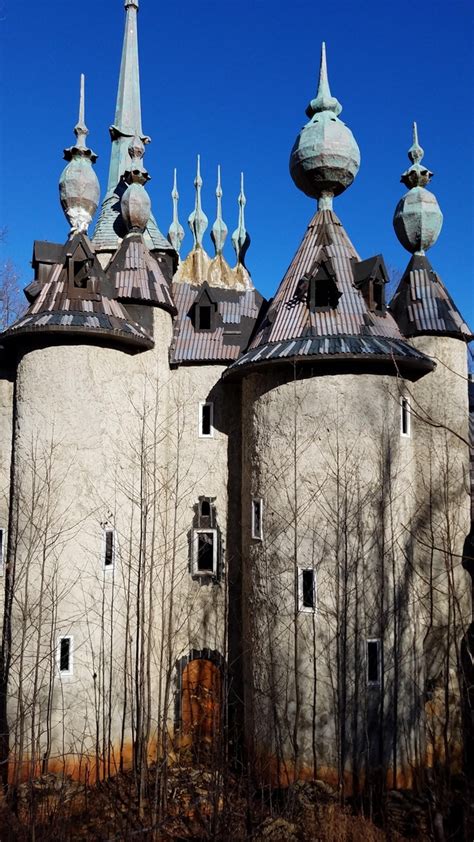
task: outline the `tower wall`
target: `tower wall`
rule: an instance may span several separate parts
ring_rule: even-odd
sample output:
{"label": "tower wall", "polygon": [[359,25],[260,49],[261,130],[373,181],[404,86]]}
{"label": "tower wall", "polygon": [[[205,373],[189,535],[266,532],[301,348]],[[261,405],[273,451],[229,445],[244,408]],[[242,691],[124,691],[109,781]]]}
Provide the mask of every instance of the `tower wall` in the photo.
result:
{"label": "tower wall", "polygon": [[[401,436],[399,391],[406,385],[395,377],[368,374],[312,376],[299,369],[295,380],[272,369],[246,378],[243,388],[243,477],[242,486],[244,639],[253,656],[247,661],[245,702],[250,743],[262,779],[285,784],[294,777],[318,776],[353,787],[363,783],[369,768],[393,785],[408,785],[423,755],[419,725],[422,703],[418,687],[423,647],[416,626],[416,575],[403,549],[404,534],[417,509],[416,439]],[[316,570],[316,611],[301,611],[298,568]],[[252,540],[250,514],[252,497],[263,499],[263,541]],[[368,681],[368,640],[379,641],[379,672],[376,683]]]}
{"label": "tower wall", "polygon": [[[198,438],[198,402],[207,400],[222,372],[220,367],[170,371],[167,357],[172,325],[168,313],[154,309],[155,350],[134,356],[108,348],[83,345],[53,346],[24,353],[18,366],[14,489],[16,514],[13,546],[15,599],[12,620],[13,636],[9,696],[10,745],[14,774],[21,775],[31,764],[35,770],[65,768],[74,775],[104,774],[129,761],[132,751],[132,725],[154,752],[158,736],[166,741],[179,723],[179,663],[206,649],[225,659],[224,602],[223,594],[227,480],[226,463],[227,446],[221,401],[216,399],[214,438]],[[223,537],[218,579],[193,578],[191,567],[192,532],[199,495],[215,498],[217,525]],[[58,663],[58,641],[63,636],[72,636],[72,675],[61,674]],[[114,530],[115,560],[110,569],[104,569],[104,529]]]}
{"label": "tower wall", "polygon": [[0,360],[0,529],[2,529],[2,554],[0,560],[0,618],[3,614],[4,596],[4,590],[3,586],[5,573],[5,567],[7,563],[7,550],[10,492],[11,464],[12,440],[14,389],[14,376],[13,369],[7,365],[5,360]]}

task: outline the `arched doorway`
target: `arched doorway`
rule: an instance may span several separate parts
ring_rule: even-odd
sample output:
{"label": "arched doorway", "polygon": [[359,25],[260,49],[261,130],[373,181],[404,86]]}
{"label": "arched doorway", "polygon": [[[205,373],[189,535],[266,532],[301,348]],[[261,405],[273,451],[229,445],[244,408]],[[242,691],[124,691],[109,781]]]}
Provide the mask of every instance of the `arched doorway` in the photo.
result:
{"label": "arched doorway", "polygon": [[207,762],[214,758],[219,747],[222,722],[222,677],[220,668],[213,661],[203,658],[193,658],[183,667],[181,675],[180,722],[180,747],[190,751],[195,762]]}

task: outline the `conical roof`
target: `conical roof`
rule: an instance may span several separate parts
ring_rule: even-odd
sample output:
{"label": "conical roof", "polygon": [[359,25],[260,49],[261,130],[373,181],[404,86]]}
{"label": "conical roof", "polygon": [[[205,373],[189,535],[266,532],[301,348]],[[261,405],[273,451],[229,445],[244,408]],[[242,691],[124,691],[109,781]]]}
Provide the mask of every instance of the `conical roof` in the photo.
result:
{"label": "conical roof", "polygon": [[131,319],[124,306],[115,299],[115,290],[104,274],[90,241],[84,234],[78,234],[69,239],[61,251],[58,245],[58,260],[51,265],[47,276],[36,293],[26,313],[2,334],[2,342],[7,343],[18,339],[43,342],[45,337],[56,337],[56,341],[85,341],[122,347],[126,346],[144,350],[153,347],[153,340],[144,328]]}
{"label": "conical roof", "polygon": [[401,331],[407,337],[430,334],[451,336],[468,341],[473,339],[474,335],[460,313],[439,276],[433,269],[426,255],[414,254],[411,259],[400,282],[389,308]]}
{"label": "conical roof", "polygon": [[147,303],[161,307],[174,314],[176,310],[170,292],[169,285],[159,262],[150,252],[145,244],[143,235],[136,233],[131,233],[125,237],[107,270],[107,276],[113,284],[118,298],[122,300],[128,300],[133,303]]}
{"label": "conical roof", "polygon": [[[383,260],[362,262],[336,214],[331,209],[323,209],[316,212],[267,312],[246,353],[229,370],[270,361],[299,357],[325,360],[341,358],[380,360],[430,370],[433,366],[430,360],[403,340],[395,320],[382,303],[377,307],[369,308],[364,292],[364,280],[372,282],[371,267],[383,264]],[[311,297],[319,282],[329,291],[327,306],[320,306]],[[378,278],[379,285],[383,286],[387,276]],[[358,266],[362,267],[363,273],[357,271]]]}

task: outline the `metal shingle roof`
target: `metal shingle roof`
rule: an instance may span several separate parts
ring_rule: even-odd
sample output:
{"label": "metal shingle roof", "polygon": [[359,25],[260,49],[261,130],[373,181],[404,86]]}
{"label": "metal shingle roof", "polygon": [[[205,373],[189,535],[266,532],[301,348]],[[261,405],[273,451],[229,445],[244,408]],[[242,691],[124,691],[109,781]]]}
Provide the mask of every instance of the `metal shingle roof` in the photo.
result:
{"label": "metal shingle roof", "polygon": [[173,313],[177,311],[172,300],[168,283],[164,275],[159,262],[150,252],[141,234],[131,234],[125,238],[109,266],[106,273],[108,278],[113,282],[119,299],[125,299],[135,303],[139,302],[150,303],[164,308]]}
{"label": "metal shingle roof", "polygon": [[463,319],[437,273],[433,270],[426,255],[413,255],[390,304],[390,310],[397,322],[404,336],[413,336],[425,333],[454,336],[467,341],[473,338],[472,331]]}
{"label": "metal shingle roof", "polygon": [[[123,223],[120,212],[120,199],[115,193],[105,197],[92,239],[96,251],[116,251],[127,232]],[[153,215],[151,215],[144,235],[145,243],[150,250],[169,251],[174,251],[173,247],[160,231]]]}

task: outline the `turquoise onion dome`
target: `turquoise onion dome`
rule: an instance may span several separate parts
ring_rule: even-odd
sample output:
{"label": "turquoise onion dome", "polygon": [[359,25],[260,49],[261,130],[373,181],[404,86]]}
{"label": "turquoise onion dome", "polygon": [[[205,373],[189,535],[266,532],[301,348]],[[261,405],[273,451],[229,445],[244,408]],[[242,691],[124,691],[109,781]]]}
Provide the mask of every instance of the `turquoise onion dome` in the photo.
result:
{"label": "turquoise onion dome", "polygon": [[418,143],[417,124],[413,123],[413,143],[408,152],[408,156],[413,165],[401,175],[401,182],[410,188],[397,205],[393,219],[393,223],[396,235],[403,247],[411,253],[424,254],[437,240],[441,230],[443,221],[443,216],[435,196],[425,188],[434,174],[421,164],[425,152]]}
{"label": "turquoise onion dome", "polygon": [[331,207],[333,197],[341,193],[350,186],[358,172],[360,164],[360,151],[351,131],[338,117],[342,110],[341,104],[331,95],[327,73],[325,45],[323,41],[322,48],[318,91],[316,98],[311,101],[306,111],[310,120],[302,129],[293,147],[290,157],[290,173],[297,187],[307,195],[318,199],[320,208]]}
{"label": "turquoise onion dome", "polygon": [[81,232],[87,232],[88,227],[97,209],[100,197],[100,188],[98,180],[92,166],[97,159],[97,155],[86,146],[85,139],[89,133],[85,123],[85,83],[83,73],[81,79],[80,95],[79,118],[74,130],[77,140],[75,145],[64,151],[64,157],[68,162],[60,177],[59,185],[60,199],[63,210],[71,226],[71,234]]}

